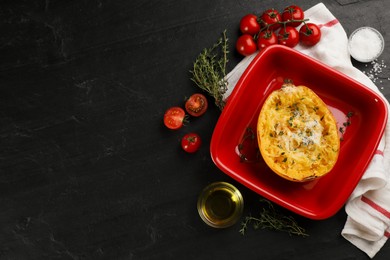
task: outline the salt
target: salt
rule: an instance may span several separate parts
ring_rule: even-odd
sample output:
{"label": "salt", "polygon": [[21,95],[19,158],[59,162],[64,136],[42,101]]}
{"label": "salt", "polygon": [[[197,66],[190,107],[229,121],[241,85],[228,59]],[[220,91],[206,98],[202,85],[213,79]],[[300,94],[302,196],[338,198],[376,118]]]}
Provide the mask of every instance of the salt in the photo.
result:
{"label": "salt", "polygon": [[[377,61],[379,60],[375,60],[371,62],[370,63],[370,67],[367,63],[365,66],[367,69],[367,70],[362,72],[374,83],[382,83],[384,79],[385,80],[390,81],[390,78],[388,77],[386,78],[381,75],[383,71],[383,69],[385,69],[388,67],[387,66],[384,61],[385,60]],[[384,89],[384,87],[380,87],[380,89]]]}
{"label": "salt", "polygon": [[353,32],[350,37],[348,46],[350,54],[355,60],[362,62],[370,62],[378,58],[382,52],[384,48],[384,40],[382,36],[376,29],[369,27],[361,27]]}

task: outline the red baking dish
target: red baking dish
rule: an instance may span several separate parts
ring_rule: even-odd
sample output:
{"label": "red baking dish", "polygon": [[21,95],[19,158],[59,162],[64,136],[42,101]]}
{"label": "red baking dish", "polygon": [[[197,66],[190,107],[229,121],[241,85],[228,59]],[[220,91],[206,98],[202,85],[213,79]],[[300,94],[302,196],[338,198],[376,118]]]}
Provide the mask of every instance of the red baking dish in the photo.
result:
{"label": "red baking dish", "polygon": [[[268,47],[256,56],[241,77],[234,89],[217,123],[213,133],[210,149],[212,158],[217,167],[231,177],[262,196],[296,213],[311,219],[324,219],[333,215],[342,208],[364,173],[376,150],[384,131],[387,119],[387,106],[383,99],[376,93],[360,83],[316,60],[290,48],[278,45]],[[327,175],[314,181],[302,183],[291,182],[280,177],[271,171],[261,159],[254,161],[246,161],[241,158],[239,145],[243,143],[249,158],[252,151],[258,150],[256,137],[251,141],[244,136],[256,133],[257,119],[263,103],[268,95],[274,90],[279,89],[285,79],[291,79],[295,85],[304,85],[312,89],[327,105],[334,115],[344,133],[342,138],[339,158],[334,168]],[[343,123],[347,122],[350,111],[354,114],[350,119],[351,124],[344,128]]]}

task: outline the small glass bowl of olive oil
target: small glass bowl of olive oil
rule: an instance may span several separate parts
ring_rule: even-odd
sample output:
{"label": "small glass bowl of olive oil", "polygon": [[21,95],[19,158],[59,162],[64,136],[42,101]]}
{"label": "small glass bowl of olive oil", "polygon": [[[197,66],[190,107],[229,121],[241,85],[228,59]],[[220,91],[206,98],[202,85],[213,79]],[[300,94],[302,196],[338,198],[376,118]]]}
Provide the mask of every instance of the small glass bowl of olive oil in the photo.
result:
{"label": "small glass bowl of olive oil", "polygon": [[244,205],[243,198],[240,192],[237,188],[230,184],[225,182],[214,182],[207,186],[201,193],[198,199],[197,207],[200,216],[205,223],[212,227],[219,228],[223,228],[228,227],[234,225],[238,221],[242,214]]}

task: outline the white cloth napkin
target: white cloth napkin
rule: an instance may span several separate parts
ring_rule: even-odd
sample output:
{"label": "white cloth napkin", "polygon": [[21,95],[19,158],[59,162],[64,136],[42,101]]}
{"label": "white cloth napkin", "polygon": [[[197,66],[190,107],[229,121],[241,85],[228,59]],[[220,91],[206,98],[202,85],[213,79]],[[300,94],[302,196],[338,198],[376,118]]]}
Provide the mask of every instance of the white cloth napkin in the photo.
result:
{"label": "white cloth napkin", "polygon": [[[390,236],[390,126],[390,120],[388,120],[384,134],[374,157],[359,183],[351,195],[346,204],[345,208],[348,215],[345,226],[341,232],[342,236],[368,255],[371,259],[382,247]],[[322,2],[305,11],[305,18],[309,18],[311,22],[315,23],[321,27],[322,37],[319,43],[312,47],[306,47],[300,44],[295,47],[295,49],[307,55],[319,60],[333,68],[355,79],[373,90],[379,94],[386,100],[372,81],[362,72],[353,66],[348,50],[348,38],[342,26],[338,21]],[[225,100],[230,95],[240,77],[257,53],[246,57],[226,76],[229,86],[224,96]]]}

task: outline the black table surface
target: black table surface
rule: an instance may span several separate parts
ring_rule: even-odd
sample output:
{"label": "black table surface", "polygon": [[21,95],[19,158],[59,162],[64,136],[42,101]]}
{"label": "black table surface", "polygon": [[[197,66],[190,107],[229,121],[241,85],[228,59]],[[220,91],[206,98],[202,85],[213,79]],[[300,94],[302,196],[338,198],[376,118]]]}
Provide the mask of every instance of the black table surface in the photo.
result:
{"label": "black table surface", "polygon": [[[305,10],[319,2],[313,1],[227,0],[206,1],[84,0],[13,1],[0,2],[0,253],[0,259],[368,259],[368,256],[343,238],[340,234],[347,216],[343,207],[336,215],[324,220],[313,220],[279,209],[286,216],[293,216],[310,236],[302,237],[266,229],[258,230],[249,229],[245,236],[239,233],[240,223],[225,229],[214,229],[203,223],[198,214],[196,204],[199,193],[208,184],[215,181],[226,181],[233,184],[242,192],[245,201],[244,216],[260,212],[259,196],[223,173],[214,164],[210,156],[209,146],[214,127],[221,113],[209,98],[210,106],[206,114],[177,131],[170,131],[164,127],[162,117],[169,106],[182,106],[184,98],[200,90],[190,80],[190,70],[197,55],[205,48],[215,43],[225,29],[230,42],[228,72],[243,58],[234,51],[234,43],[238,36],[238,22],[243,15],[273,7],[279,10],[290,4],[298,4]],[[390,39],[387,32],[390,28],[389,0],[324,0],[323,2],[341,23],[348,35],[355,29],[362,26],[372,26],[382,33],[387,43]],[[190,131],[198,132],[204,141],[201,148],[196,154],[185,154],[180,147],[180,137]],[[386,97],[390,99],[389,68],[384,68],[376,84]],[[388,242],[374,259],[388,259],[390,250]],[[390,50],[386,47],[380,59],[390,64]],[[353,62],[360,70],[369,70],[366,64]]]}

